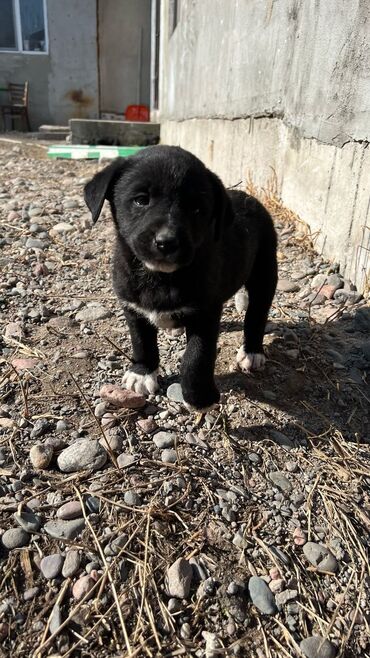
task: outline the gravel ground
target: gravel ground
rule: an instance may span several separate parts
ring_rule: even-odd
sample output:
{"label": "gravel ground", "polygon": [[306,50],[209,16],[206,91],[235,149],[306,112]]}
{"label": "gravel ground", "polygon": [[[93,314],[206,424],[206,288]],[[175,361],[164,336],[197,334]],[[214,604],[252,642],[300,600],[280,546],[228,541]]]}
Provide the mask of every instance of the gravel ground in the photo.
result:
{"label": "gravel ground", "polygon": [[91,162],[52,162],[43,158],[43,149],[0,143],[0,347],[1,351],[0,400],[0,655],[22,657],[206,656],[236,656],[259,658],[304,656],[311,658],[370,656],[369,561],[369,409],[370,311],[364,299],[336,268],[316,254],[303,225],[270,194],[264,199],[274,216],[279,234],[280,279],[265,338],[268,361],[265,370],[247,378],[235,369],[235,355],[241,343],[241,316],[232,300],[224,309],[216,375],[222,394],[222,405],[204,417],[189,415],[178,400],[178,368],[185,340],[160,331],[161,393],[147,400],[125,394],[119,385],[130,358],[130,345],[121,310],[109,284],[112,230],[107,209],[94,230],[83,202],[82,187],[98,166]]}

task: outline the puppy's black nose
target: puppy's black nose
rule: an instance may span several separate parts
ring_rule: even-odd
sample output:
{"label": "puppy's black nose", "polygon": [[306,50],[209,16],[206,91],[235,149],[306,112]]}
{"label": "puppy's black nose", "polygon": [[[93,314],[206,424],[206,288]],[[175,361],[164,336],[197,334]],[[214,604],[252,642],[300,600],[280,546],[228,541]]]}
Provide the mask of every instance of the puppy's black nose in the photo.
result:
{"label": "puppy's black nose", "polygon": [[178,249],[179,243],[178,239],[173,232],[165,231],[160,231],[155,237],[155,244],[158,250],[165,255],[173,253]]}

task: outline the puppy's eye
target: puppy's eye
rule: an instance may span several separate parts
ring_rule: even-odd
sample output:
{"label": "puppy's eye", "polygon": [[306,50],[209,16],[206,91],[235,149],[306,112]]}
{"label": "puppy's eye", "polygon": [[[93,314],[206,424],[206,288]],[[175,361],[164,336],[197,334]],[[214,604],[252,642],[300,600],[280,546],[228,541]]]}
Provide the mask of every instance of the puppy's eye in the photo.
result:
{"label": "puppy's eye", "polygon": [[149,205],[150,198],[148,194],[144,193],[140,194],[138,194],[133,200],[133,204],[137,206],[141,207]]}

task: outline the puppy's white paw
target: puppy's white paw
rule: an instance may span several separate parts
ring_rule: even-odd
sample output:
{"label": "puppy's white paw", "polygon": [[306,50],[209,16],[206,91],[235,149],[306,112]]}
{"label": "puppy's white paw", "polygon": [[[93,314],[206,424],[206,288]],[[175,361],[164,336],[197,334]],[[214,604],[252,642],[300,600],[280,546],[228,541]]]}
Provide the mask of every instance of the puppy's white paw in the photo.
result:
{"label": "puppy's white paw", "polygon": [[239,289],[234,298],[235,304],[236,309],[238,313],[242,313],[246,311],[248,307],[249,301],[249,299],[247,291],[243,288],[242,288],[240,289]]}
{"label": "puppy's white paw", "polygon": [[241,371],[247,374],[254,370],[262,368],[265,364],[266,360],[265,355],[261,353],[246,353],[243,344],[239,349],[237,355],[237,364]]}
{"label": "puppy's white paw", "polygon": [[122,384],[126,389],[130,389],[142,395],[149,395],[155,393],[159,386],[157,380],[157,371],[143,375],[137,373],[129,370],[123,375]]}

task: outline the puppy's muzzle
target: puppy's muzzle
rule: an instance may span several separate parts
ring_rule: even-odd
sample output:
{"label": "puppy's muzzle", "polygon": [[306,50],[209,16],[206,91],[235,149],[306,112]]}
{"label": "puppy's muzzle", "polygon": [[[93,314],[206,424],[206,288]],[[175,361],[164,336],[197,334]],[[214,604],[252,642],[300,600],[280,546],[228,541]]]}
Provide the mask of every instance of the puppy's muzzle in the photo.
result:
{"label": "puppy's muzzle", "polygon": [[160,230],[156,235],[154,239],[155,246],[157,250],[160,254],[165,256],[173,254],[179,249],[180,243],[178,237],[175,232],[168,230]]}

